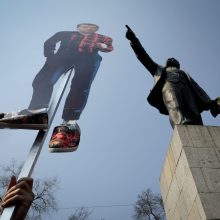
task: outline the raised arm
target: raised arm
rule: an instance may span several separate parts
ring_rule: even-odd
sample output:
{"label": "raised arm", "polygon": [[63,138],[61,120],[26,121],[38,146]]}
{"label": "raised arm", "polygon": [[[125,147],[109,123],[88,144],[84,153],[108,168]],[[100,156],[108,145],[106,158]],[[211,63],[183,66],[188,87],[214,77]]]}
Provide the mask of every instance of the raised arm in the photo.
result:
{"label": "raised arm", "polygon": [[63,34],[62,36],[62,32],[58,32],[55,34],[46,41],[45,40],[44,47],[44,56],[47,57],[51,57],[49,56],[54,55],[54,52],[56,48],[56,44],[60,41],[61,41]]}
{"label": "raised arm", "polygon": [[154,62],[150,56],[147,53],[141,44],[139,40],[136,36],[135,34],[128,25],[125,25],[127,29],[126,36],[127,39],[130,40],[130,44],[138,59],[153,76],[154,76],[155,73],[158,67],[158,64]]}

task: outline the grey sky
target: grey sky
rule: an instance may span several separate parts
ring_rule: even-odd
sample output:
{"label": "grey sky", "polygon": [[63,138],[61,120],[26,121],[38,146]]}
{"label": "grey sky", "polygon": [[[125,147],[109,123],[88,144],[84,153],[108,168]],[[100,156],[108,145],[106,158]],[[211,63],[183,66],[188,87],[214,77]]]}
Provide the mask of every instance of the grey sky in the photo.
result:
{"label": "grey sky", "polygon": [[[187,0],[183,1],[169,0],[165,1],[153,0],[133,0],[125,1],[87,0],[83,1],[71,0],[35,0],[6,1],[0,0],[0,19],[1,33],[0,52],[1,68],[0,95],[1,112],[22,109],[28,105],[32,92],[31,82],[44,63],[43,48],[44,41],[58,31],[67,30],[74,30],[77,24],[83,22],[97,23],[100,27],[99,33],[113,37],[114,52],[108,53],[101,53],[103,60],[92,87],[88,102],[79,122],[82,132],[81,142],[77,152],[64,154],[49,154],[48,149],[49,136],[34,171],[34,177],[42,178],[56,175],[60,180],[60,189],[56,192],[60,209],[50,218],[54,220],[66,219],[74,210],[68,208],[83,206],[95,207],[91,216],[91,220],[99,220],[102,216],[106,220],[131,220],[133,209],[130,205],[136,201],[138,193],[149,187],[155,192],[159,192],[159,177],[168,144],[171,138],[172,130],[167,117],[161,114],[146,102],[146,97],[153,85],[153,80],[151,76],[135,57],[125,37],[125,23],[133,29],[145,48],[156,62],[163,65],[168,57],[175,57],[180,61],[182,69],[186,70],[204,89],[213,98],[219,96],[219,57],[220,46],[219,42],[220,0]],[[37,132],[24,130],[0,130],[1,149],[0,164],[6,164],[13,158],[19,162],[25,159]],[[207,111],[203,115],[204,124],[220,126],[219,117],[214,119]],[[53,124],[54,127],[61,122],[62,102]]]}

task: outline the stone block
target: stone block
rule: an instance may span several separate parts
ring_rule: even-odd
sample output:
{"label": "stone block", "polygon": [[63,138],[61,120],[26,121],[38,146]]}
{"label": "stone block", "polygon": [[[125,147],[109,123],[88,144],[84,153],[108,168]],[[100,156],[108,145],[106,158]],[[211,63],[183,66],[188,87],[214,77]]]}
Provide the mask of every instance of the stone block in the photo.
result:
{"label": "stone block", "polygon": [[176,163],[174,157],[173,152],[171,147],[169,147],[167,154],[168,161],[170,166],[170,169],[172,176],[174,175],[176,167]]}
{"label": "stone block", "polygon": [[[220,169],[203,168],[202,170],[205,181],[209,190],[209,192],[214,193],[220,193]],[[220,204],[219,205],[220,207]]]}
{"label": "stone block", "polygon": [[192,146],[192,142],[190,134],[189,136],[188,126],[176,125],[173,133],[173,137],[180,142],[180,148],[182,148],[184,146]]}
{"label": "stone block", "polygon": [[168,187],[169,189],[173,176],[172,178],[172,173],[171,171],[169,162],[168,157],[166,157],[163,168],[163,177],[165,178],[166,184]]}
{"label": "stone block", "polygon": [[164,207],[166,215],[166,219],[168,220],[172,220],[172,217],[169,211],[169,209],[167,203],[164,203]]}
{"label": "stone block", "polygon": [[[166,172],[162,172],[160,178],[160,188],[162,199],[163,197],[165,201],[167,196],[167,195],[169,188],[169,187],[166,180],[165,173]],[[164,168],[163,171],[165,171]]]}
{"label": "stone block", "polygon": [[166,215],[168,220],[220,220],[220,127],[204,126],[183,126],[179,125],[174,128],[172,139],[166,156],[160,180],[161,188],[161,192],[165,208]]}
{"label": "stone block", "polygon": [[183,195],[184,199],[185,197],[187,213],[189,213],[192,207],[194,201],[198,193],[197,190],[193,177],[191,173],[192,172],[188,172],[187,177],[186,175],[186,179],[184,183],[182,191]]}
{"label": "stone block", "polygon": [[175,174],[177,181],[178,186],[181,191],[183,186],[183,185],[185,181],[187,175],[189,171],[189,168],[186,156],[184,151],[182,151],[181,156],[180,154],[179,160],[177,165]]}
{"label": "stone block", "polygon": [[191,209],[189,214],[187,218],[185,219],[190,220],[206,220],[206,218],[201,202],[198,195],[197,196],[193,204],[192,209]]}
{"label": "stone block", "polygon": [[205,215],[207,220],[220,220],[220,193],[200,193],[200,198],[202,205],[202,209],[204,209]]}
{"label": "stone block", "polygon": [[194,201],[193,205],[187,218],[185,219],[192,220],[197,220],[201,219],[201,216],[200,216],[198,208],[196,202]]}
{"label": "stone block", "polygon": [[214,147],[218,148],[220,151],[220,127],[214,126],[207,126],[207,128],[211,136],[214,143]]}
{"label": "stone block", "polygon": [[205,179],[201,168],[191,168],[191,172],[193,177],[194,183],[195,181],[196,188],[198,192],[199,193],[203,193],[208,192],[206,193],[210,192],[209,187],[208,189],[207,183]]}
{"label": "stone block", "polygon": [[186,200],[184,195],[182,190],[180,193],[180,194],[177,204],[177,205],[174,211],[173,215],[171,219],[181,219],[179,220],[187,219],[188,214],[187,209],[187,200]]}
{"label": "stone block", "polygon": [[[198,194],[195,200],[196,205],[198,209],[199,215],[201,218],[201,220],[207,220],[206,217],[206,215],[202,204],[201,199],[199,195],[200,194]],[[195,220],[197,220],[196,218]],[[198,220],[200,220],[199,218]]]}
{"label": "stone block", "polygon": [[169,191],[167,195],[166,199],[164,203],[166,203],[166,208],[167,208],[166,212],[168,212],[170,216],[172,216],[176,207],[178,199],[180,195],[180,190],[179,190],[175,176],[174,175],[174,179],[173,177],[169,190]]}
{"label": "stone block", "polygon": [[176,125],[175,127],[171,141],[169,149],[170,148],[171,148],[173,153],[173,157],[175,162],[175,164],[177,164],[182,150],[182,145],[180,137],[179,137],[177,128],[178,128]]}
{"label": "stone block", "polygon": [[187,160],[190,167],[197,167],[204,168],[202,167],[213,168],[220,168],[220,163],[217,156],[216,152],[213,147],[205,148],[188,147],[184,147],[184,151],[186,155]]}
{"label": "stone block", "polygon": [[212,137],[209,132],[207,127],[205,126],[186,126],[188,127],[187,132],[188,130],[188,135],[189,135],[192,142],[192,145],[190,145],[197,148],[202,147],[213,147],[213,141]]}

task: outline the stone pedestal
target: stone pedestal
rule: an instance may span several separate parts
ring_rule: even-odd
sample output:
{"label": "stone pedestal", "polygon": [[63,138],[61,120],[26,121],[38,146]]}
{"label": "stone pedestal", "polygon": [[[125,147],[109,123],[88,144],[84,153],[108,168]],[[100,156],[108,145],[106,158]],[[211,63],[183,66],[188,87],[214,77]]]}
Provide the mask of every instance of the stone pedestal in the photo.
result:
{"label": "stone pedestal", "polygon": [[168,149],[160,177],[160,182],[161,192],[165,208],[167,220],[220,220],[220,127],[206,126],[183,126],[180,125],[175,127],[169,148]]}

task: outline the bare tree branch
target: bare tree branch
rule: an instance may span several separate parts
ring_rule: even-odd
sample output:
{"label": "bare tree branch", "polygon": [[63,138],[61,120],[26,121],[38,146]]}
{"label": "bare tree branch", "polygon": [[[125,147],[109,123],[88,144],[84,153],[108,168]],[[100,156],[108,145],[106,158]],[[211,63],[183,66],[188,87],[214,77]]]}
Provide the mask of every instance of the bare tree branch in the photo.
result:
{"label": "bare tree branch", "polygon": [[157,194],[152,192],[151,189],[147,189],[140,194],[138,196],[137,201],[134,207],[134,213],[133,218],[136,220],[161,220],[165,219],[165,214],[162,200],[161,196]]}
{"label": "bare tree branch", "polygon": [[[58,181],[56,177],[51,177],[53,178],[49,178],[42,180],[38,179],[34,179],[33,191],[35,195],[35,197],[31,207],[29,210],[28,215],[26,219],[29,220],[40,220],[42,219],[42,215],[47,214],[47,215],[57,210],[57,203],[56,199],[54,195],[58,187]],[[0,165],[0,194],[1,196],[5,192],[8,185],[10,179],[12,175],[18,177],[22,167],[22,163],[21,165],[17,165],[16,161],[14,160],[13,159],[9,165]]]}
{"label": "bare tree branch", "polygon": [[90,211],[89,208],[85,207],[79,207],[81,208],[77,208],[73,214],[67,219],[70,220],[87,220],[88,218],[92,213],[91,209]]}

